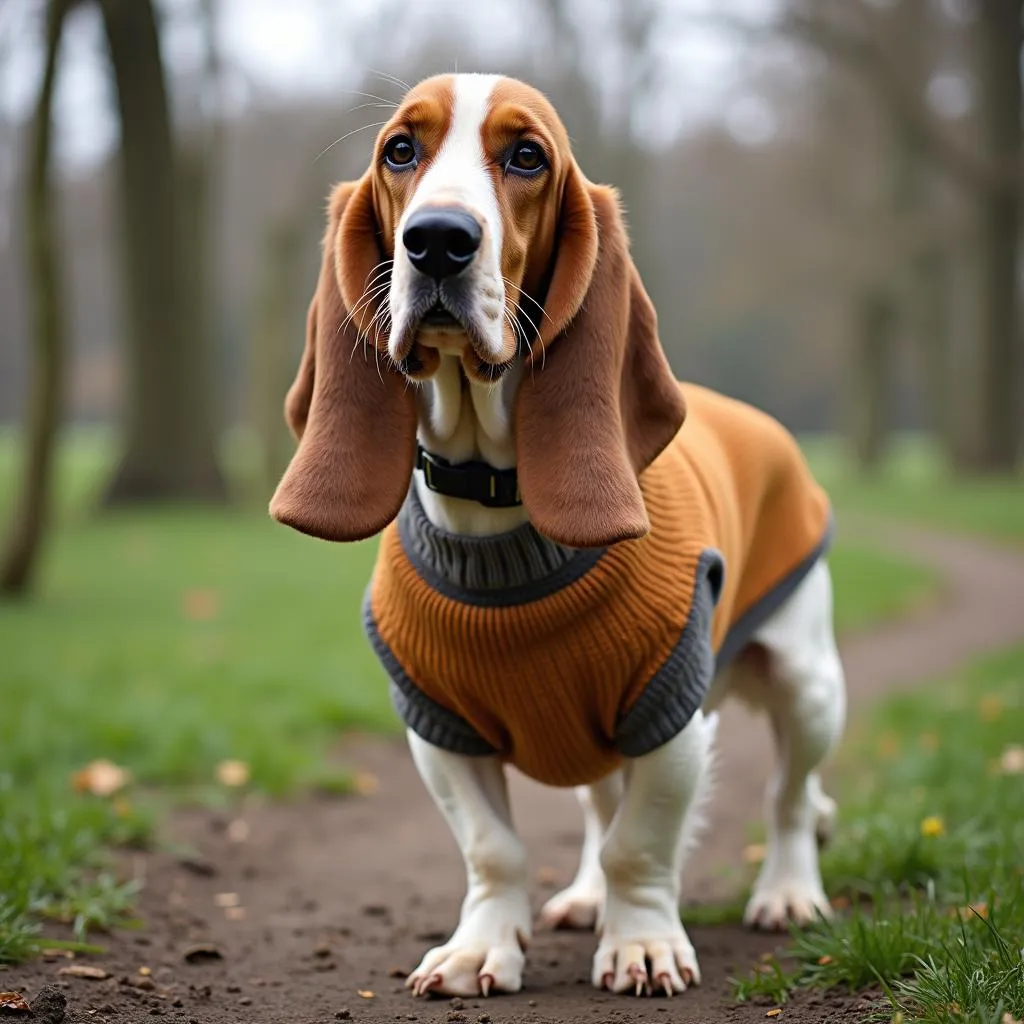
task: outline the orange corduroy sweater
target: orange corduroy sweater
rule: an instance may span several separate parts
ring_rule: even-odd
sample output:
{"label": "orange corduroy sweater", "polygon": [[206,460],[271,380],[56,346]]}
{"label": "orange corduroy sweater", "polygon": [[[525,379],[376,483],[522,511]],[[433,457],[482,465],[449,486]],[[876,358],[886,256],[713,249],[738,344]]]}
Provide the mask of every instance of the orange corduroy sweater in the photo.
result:
{"label": "orange corduroy sweater", "polygon": [[[441,593],[424,578],[408,557],[395,523],[384,532],[366,604],[367,627],[391,677],[424,696],[429,707],[459,734],[478,737],[473,753],[495,752],[536,780],[556,786],[594,782],[643,748],[623,741],[623,726],[646,699],[642,717],[658,724],[647,746],[666,742],[665,722],[677,733],[702,699],[724,645],[733,653],[773,607],[773,597],[790,590],[824,551],[830,526],[829,501],[812,477],[794,439],[779,423],[760,411],[697,386],[683,385],[689,415],[676,437],[639,480],[653,529],[646,537],[611,546],[579,577],[538,599],[507,605],[477,602]],[[702,619],[695,604],[700,586],[711,590],[713,605]],[[689,689],[682,712],[674,704],[673,687]],[[422,716],[409,714],[408,725],[446,746],[416,724]]]}

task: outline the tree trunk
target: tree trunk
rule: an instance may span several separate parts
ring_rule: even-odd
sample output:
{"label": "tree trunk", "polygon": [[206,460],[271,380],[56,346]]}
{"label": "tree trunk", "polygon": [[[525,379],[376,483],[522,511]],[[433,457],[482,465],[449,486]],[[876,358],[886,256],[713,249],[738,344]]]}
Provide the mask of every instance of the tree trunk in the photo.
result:
{"label": "tree trunk", "polygon": [[952,459],[956,448],[952,382],[951,303],[952,276],[948,257],[938,245],[923,246],[915,256],[912,269],[915,322],[914,335],[922,377],[928,427],[947,455]]}
{"label": "tree trunk", "polygon": [[[1022,396],[1020,319],[1017,289],[1021,210],[1020,187],[1016,182],[1005,184],[998,178],[980,197],[980,328],[979,341],[981,416],[979,446],[970,468],[982,471],[1012,471],[1016,466],[1020,441]],[[977,64],[981,87],[980,117],[989,156],[997,168],[1017,165],[1021,157],[1021,82],[1022,12],[1019,0],[992,0],[986,3],[978,19],[979,51]]]}
{"label": "tree trunk", "polygon": [[52,106],[63,21],[73,0],[51,0],[46,11],[46,47],[44,73],[34,116],[25,179],[26,244],[32,305],[35,365],[28,403],[22,488],[0,565],[0,593],[19,596],[29,589],[50,512],[53,460],[59,421],[65,347],[65,315],[59,278],[58,249],[54,220],[55,206],[51,177]]}
{"label": "tree trunk", "polygon": [[850,417],[852,447],[860,469],[870,472],[877,469],[885,453],[889,425],[888,406],[891,357],[894,350],[898,316],[896,302],[887,292],[871,288],[858,297],[854,318],[856,336],[854,341]]}
{"label": "tree trunk", "polygon": [[186,261],[199,256],[187,249],[181,183],[175,155],[166,87],[152,0],[100,0],[117,89],[121,126],[121,183],[123,246],[128,303],[128,333],[125,398],[126,451],[105,498],[109,504],[181,498],[222,499],[225,495],[224,481],[216,459],[216,437],[210,409],[210,355],[202,332],[191,329]]}

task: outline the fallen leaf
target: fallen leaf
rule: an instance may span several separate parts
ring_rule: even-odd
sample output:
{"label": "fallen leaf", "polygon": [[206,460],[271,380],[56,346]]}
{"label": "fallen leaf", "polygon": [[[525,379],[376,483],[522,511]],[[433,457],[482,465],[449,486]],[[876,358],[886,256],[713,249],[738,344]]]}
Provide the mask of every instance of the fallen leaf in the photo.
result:
{"label": "fallen leaf", "polygon": [[746,863],[751,864],[758,864],[763,862],[766,854],[766,847],[762,844],[750,844],[743,850],[743,857]]}
{"label": "fallen leaf", "polygon": [[989,915],[989,909],[987,904],[983,902],[976,904],[970,905],[960,908],[959,915],[963,920],[968,920],[977,916],[983,919],[987,919]]}
{"label": "fallen leaf", "polygon": [[214,899],[215,905],[222,908],[235,907],[240,904],[240,898],[238,894],[233,892],[216,893]]}
{"label": "fallen leaf", "polygon": [[779,1008],[774,1008],[766,1012],[766,1017],[770,1018],[774,1018],[778,1017],[782,1014],[782,1010]]}
{"label": "fallen leaf", "polygon": [[1001,1024],[1023,1024],[1020,1020],[1014,1018],[1010,1012],[1005,1012],[1001,1019]]}
{"label": "fallen leaf", "polygon": [[890,759],[898,753],[900,748],[899,738],[893,733],[885,733],[879,737],[877,744],[877,751],[880,757],[886,759]]}
{"label": "fallen leaf", "polygon": [[245,842],[250,837],[250,826],[244,819],[235,819],[229,823],[227,830],[227,834],[230,840],[237,843]]}
{"label": "fallen leaf", "polygon": [[202,943],[189,946],[183,951],[182,955],[184,960],[189,963],[197,963],[209,960],[218,960],[223,959],[223,954],[216,946],[206,943]]}
{"label": "fallen leaf", "polygon": [[833,962],[833,957],[829,955],[823,955],[818,959],[817,963],[822,966],[825,966]]}
{"label": "fallen leaf", "polygon": [[247,915],[246,908],[239,906],[225,908],[224,914],[226,919],[234,921],[244,920]]}
{"label": "fallen leaf", "polygon": [[353,787],[356,793],[363,796],[370,796],[375,794],[379,789],[380,784],[377,776],[370,772],[364,771],[360,771],[355,774],[353,781]]}
{"label": "fallen leaf", "polygon": [[75,964],[59,968],[57,974],[92,980],[104,980],[110,977],[109,973],[103,968],[81,964]]}
{"label": "fallen leaf", "polygon": [[1009,747],[1004,751],[999,760],[999,767],[1002,774],[1024,774],[1024,747],[1015,745]]}
{"label": "fallen leaf", "polygon": [[75,955],[74,951],[69,949],[49,948],[45,948],[40,951],[40,955],[45,959],[74,959]]}
{"label": "fallen leaf", "polygon": [[250,766],[245,761],[228,759],[220,762],[216,770],[217,779],[223,785],[229,787],[240,787],[246,785],[250,778]]}
{"label": "fallen leaf", "polygon": [[138,968],[138,972],[140,975],[148,977],[152,974],[152,969],[148,966],[141,966]]}
{"label": "fallen leaf", "polygon": [[364,999],[370,999],[374,998],[374,992],[371,990],[357,990],[359,996]]}
{"label": "fallen leaf", "polygon": [[992,694],[983,696],[979,703],[978,708],[979,716],[983,722],[991,722],[1000,718],[1004,709],[1004,705],[1002,700],[999,696]]}
{"label": "fallen leaf", "polygon": [[72,775],[72,786],[78,792],[101,796],[110,796],[125,787],[130,780],[130,772],[106,759],[96,759]]}
{"label": "fallen leaf", "polygon": [[834,910],[847,910],[851,905],[851,901],[847,896],[837,895],[830,900],[830,904]]}
{"label": "fallen leaf", "polygon": [[8,991],[9,992],[0,992],[0,1014],[10,1014],[31,1013],[31,1008],[21,993]]}
{"label": "fallen leaf", "polygon": [[936,838],[945,834],[945,826],[942,818],[937,816],[929,816],[922,820],[920,827],[921,835],[926,838]]}
{"label": "fallen leaf", "polygon": [[192,621],[210,621],[218,615],[221,605],[221,599],[218,591],[206,588],[195,588],[184,592],[182,600],[182,610],[185,617]]}

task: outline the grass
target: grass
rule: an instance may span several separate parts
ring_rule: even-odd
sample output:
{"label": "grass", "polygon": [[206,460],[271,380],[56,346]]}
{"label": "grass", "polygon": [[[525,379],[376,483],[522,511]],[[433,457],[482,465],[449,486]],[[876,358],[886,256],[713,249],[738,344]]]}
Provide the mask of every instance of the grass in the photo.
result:
{"label": "grass", "polygon": [[839,834],[822,864],[827,888],[849,909],[835,920],[793,935],[787,958],[762,965],[736,988],[741,999],[763,996],[778,1002],[800,987],[881,988],[885,1000],[873,1019],[942,1024],[954,1021],[988,1024],[1024,1017],[1024,764],[1024,651],[1023,647],[989,659],[949,681],[884,702],[848,747],[841,769],[848,782]]}
{"label": "grass", "polygon": [[[217,763],[230,758],[249,764],[252,788],[278,796],[304,786],[343,789],[344,771],[331,759],[331,748],[345,729],[394,729],[385,679],[360,630],[359,607],[375,553],[374,543],[338,547],[311,540],[271,523],[263,511],[185,508],[102,515],[92,513],[94,499],[110,465],[110,448],[102,435],[82,434],[60,450],[57,528],[47,552],[38,596],[24,605],[0,605],[0,961],[23,958],[38,944],[37,922],[48,917],[71,920],[79,938],[122,917],[130,905],[131,884],[114,880],[102,851],[113,845],[144,843],[166,799],[229,797],[216,782]],[[831,557],[837,591],[837,619],[841,629],[859,628],[916,604],[934,592],[936,582],[929,570],[864,548],[839,545]],[[68,776],[95,758],[107,758],[131,771],[134,786],[113,800],[73,793]],[[12,440],[0,437],[0,495],[10,494],[15,464]]]}
{"label": "grass", "polygon": [[1024,543],[1024,475],[976,479],[967,484],[952,475],[933,446],[922,438],[910,436],[895,439],[888,458],[876,477],[866,478],[858,474],[839,440],[831,437],[804,439],[804,445],[816,474],[841,509],[927,524],[937,528],[973,533],[1016,544]]}

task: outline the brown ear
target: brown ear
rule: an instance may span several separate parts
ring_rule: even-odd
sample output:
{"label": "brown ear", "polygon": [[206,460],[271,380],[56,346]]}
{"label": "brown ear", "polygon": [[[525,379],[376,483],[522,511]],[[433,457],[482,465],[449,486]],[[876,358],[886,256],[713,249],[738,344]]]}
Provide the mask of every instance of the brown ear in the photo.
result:
{"label": "brown ear", "polygon": [[[286,397],[285,416],[300,444],[269,506],[272,517],[304,533],[331,541],[352,541],[375,535],[395,518],[410,485],[415,452],[416,412],[413,392],[385,355],[363,341],[342,297],[342,287],[355,307],[379,259],[369,180],[338,185],[331,197],[320,279],[308,314],[306,345],[296,378]],[[373,314],[360,311],[359,325],[368,323]]]}
{"label": "brown ear", "polygon": [[643,535],[651,529],[637,478],[677,433],[685,418],[685,402],[659,343],[655,311],[634,267],[616,192],[612,189],[591,185],[574,165],[567,179],[562,201],[558,250],[544,308],[543,327],[523,379],[516,405],[516,444],[519,479],[525,505],[536,528],[551,539],[575,547],[599,547]]}

